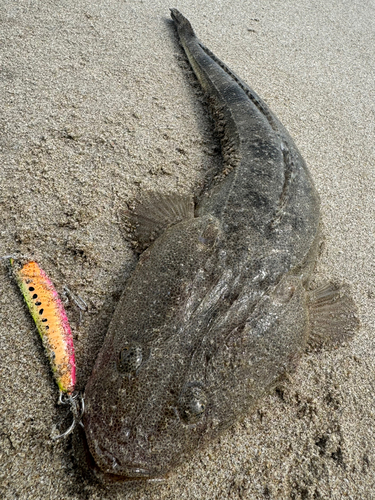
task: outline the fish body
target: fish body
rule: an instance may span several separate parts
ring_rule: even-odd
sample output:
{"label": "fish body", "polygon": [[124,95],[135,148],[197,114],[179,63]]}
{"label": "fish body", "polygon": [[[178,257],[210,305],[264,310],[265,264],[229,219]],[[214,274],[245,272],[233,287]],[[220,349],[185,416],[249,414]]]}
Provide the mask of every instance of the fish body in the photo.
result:
{"label": "fish body", "polygon": [[85,391],[84,427],[89,450],[101,475],[109,479],[147,479],[161,477],[216,437],[237,420],[251,411],[260,397],[270,391],[285,373],[292,370],[306,345],[309,326],[309,315],[306,289],[316,258],[319,239],[319,198],[304,161],[287,131],[262,100],[198,40],[189,23],[177,10],[171,9],[181,43],[192,67],[209,100],[222,144],[223,168],[200,195],[193,214],[167,227],[143,254],[121,297]]}

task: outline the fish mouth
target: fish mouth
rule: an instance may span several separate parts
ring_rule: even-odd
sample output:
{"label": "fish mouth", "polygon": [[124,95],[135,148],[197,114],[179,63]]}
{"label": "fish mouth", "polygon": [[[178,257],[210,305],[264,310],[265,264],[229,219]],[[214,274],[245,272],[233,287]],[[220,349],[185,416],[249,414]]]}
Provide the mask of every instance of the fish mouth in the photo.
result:
{"label": "fish mouth", "polygon": [[101,472],[107,480],[120,481],[153,480],[163,478],[159,469],[147,468],[144,463],[130,462],[121,462],[112,452],[105,448],[100,447],[100,453],[96,461],[94,457],[96,468],[101,470]]}
{"label": "fish mouth", "polygon": [[136,466],[133,464],[129,465],[126,465],[122,467],[122,471],[126,474],[121,474],[123,475],[127,478],[132,479],[149,479],[153,476],[151,471],[147,469],[140,467]]}
{"label": "fish mouth", "polygon": [[112,466],[100,471],[100,475],[107,481],[137,481],[157,479],[161,477],[160,474],[154,473],[150,470],[145,468],[140,465],[134,464],[123,464],[120,466],[117,461],[117,465],[114,467]]}
{"label": "fish mouth", "polygon": [[162,479],[160,475],[153,475],[151,471],[143,468],[132,466],[125,466],[121,468],[121,470],[114,471],[110,469],[103,470],[95,463],[92,470],[97,478],[101,480],[104,483],[124,482],[133,481],[150,481],[158,479]]}
{"label": "fish mouth", "polygon": [[112,453],[105,449],[101,448],[100,460],[96,459],[92,453],[88,444],[87,437],[83,429],[80,429],[80,442],[84,455],[82,456],[86,471],[91,473],[96,478],[103,483],[113,483],[131,481],[163,480],[163,474],[159,471],[145,468],[143,464],[131,462],[120,464],[120,462]]}
{"label": "fish mouth", "polygon": [[119,459],[111,452],[105,448],[100,447],[100,456],[102,464],[101,465],[102,470],[107,474],[124,477],[122,478],[127,479],[148,479],[154,476],[151,470],[144,467],[144,464],[136,463],[132,462],[128,463],[121,463]]}

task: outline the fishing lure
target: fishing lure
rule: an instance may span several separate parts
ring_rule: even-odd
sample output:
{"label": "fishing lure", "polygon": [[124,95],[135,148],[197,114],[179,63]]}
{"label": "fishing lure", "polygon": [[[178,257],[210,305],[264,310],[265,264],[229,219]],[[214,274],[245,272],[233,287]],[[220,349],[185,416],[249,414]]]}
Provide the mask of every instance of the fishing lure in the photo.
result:
{"label": "fishing lure", "polygon": [[50,279],[34,260],[23,263],[11,258],[10,263],[19,286],[42,339],[53,373],[60,391],[59,404],[69,404],[73,415],[73,422],[68,430],[54,439],[64,437],[71,433],[77,422],[81,421],[84,405],[83,400],[74,392],[76,380],[76,373],[75,356],[72,332],[62,303],[54,286]]}

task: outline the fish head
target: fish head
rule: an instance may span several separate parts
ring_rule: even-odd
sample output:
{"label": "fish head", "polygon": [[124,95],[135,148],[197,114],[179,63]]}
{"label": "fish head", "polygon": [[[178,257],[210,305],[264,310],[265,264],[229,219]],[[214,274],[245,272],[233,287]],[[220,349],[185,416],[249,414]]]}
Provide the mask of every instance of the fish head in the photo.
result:
{"label": "fish head", "polygon": [[128,342],[113,351],[108,361],[106,369],[102,367],[100,377],[96,377],[86,390],[86,412],[84,418],[86,437],[92,457],[104,477],[120,480],[161,478],[177,465],[199,448],[206,434],[211,434],[215,425],[214,409],[210,400],[210,391],[198,373],[196,378],[186,375],[187,368],[184,353],[177,349],[171,339],[162,345],[157,341],[151,348],[136,342]]}
{"label": "fish head", "polygon": [[[249,310],[250,296],[245,289],[236,299],[227,295],[227,285],[231,275],[224,273],[193,313],[185,301],[183,311],[176,308],[163,326],[164,336],[155,331],[156,336],[151,343],[140,342],[139,336],[132,339],[126,331],[121,341],[115,335],[101,352],[92,375],[86,387],[84,425],[89,449],[103,479],[126,480],[155,479],[164,477],[173,469],[187,460],[253,408],[257,400],[276,384],[280,376],[295,366],[306,344],[307,328],[307,316],[304,291],[300,278],[294,276],[278,286],[273,294],[263,294]],[[215,304],[222,308],[216,315],[213,310]]]}
{"label": "fish head", "polygon": [[299,358],[306,342],[308,316],[306,310],[305,292],[300,275],[289,274],[275,287],[263,286],[241,252],[248,248],[239,249],[233,260],[223,250],[219,224],[211,218],[198,218],[170,229],[143,253],[119,303],[85,391],[86,410],[83,419],[87,444],[99,475],[103,480],[146,480],[162,478],[197,452],[252,409],[255,403]]}
{"label": "fish head", "polygon": [[[189,220],[171,228],[143,253],[118,305],[105,340],[85,390],[85,414],[83,419],[88,447],[96,465],[102,474],[118,479],[148,479],[162,477],[197,449],[212,423],[209,391],[202,372],[192,367],[193,360],[200,367],[205,365],[196,358],[203,335],[211,316],[209,306],[220,301],[221,291],[208,293],[222,274],[217,258],[220,248],[217,237],[220,231],[218,223],[211,217]],[[205,296],[205,305],[199,314]]]}

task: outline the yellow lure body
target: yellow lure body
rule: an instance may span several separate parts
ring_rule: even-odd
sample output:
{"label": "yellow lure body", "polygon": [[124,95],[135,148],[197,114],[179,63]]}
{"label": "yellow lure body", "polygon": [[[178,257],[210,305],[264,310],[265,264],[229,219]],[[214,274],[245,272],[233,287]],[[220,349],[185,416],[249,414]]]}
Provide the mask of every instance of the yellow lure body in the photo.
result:
{"label": "yellow lure body", "polygon": [[22,265],[13,259],[10,260],[17,281],[43,342],[57,383],[61,391],[70,395],[74,390],[76,379],[75,355],[72,334],[66,314],[61,301],[53,284],[44,271],[33,261],[28,261]]}

